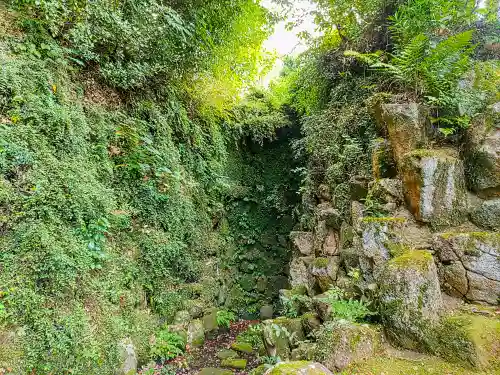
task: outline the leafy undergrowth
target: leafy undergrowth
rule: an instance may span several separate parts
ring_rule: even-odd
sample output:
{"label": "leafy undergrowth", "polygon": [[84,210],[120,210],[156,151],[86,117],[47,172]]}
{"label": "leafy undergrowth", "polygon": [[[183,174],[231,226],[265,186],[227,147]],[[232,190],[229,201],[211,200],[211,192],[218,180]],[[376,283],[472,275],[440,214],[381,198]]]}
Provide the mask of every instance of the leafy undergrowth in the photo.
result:
{"label": "leafy undergrowth", "polygon": [[[255,321],[244,320],[232,323],[227,331],[221,333],[213,339],[206,340],[203,346],[198,348],[189,349],[185,356],[180,356],[163,364],[157,364],[151,373],[151,367],[142,369],[138,374],[141,375],[158,375],[175,373],[179,375],[192,375],[196,374],[203,368],[222,368],[222,360],[217,357],[216,353],[223,349],[230,349],[231,345],[235,342],[238,335],[245,331],[253,324],[259,323]],[[239,357],[247,360],[247,367],[243,370],[233,370],[234,374],[239,375],[247,374],[253,369],[257,367],[261,364],[257,353],[253,353],[249,354],[241,353]]]}

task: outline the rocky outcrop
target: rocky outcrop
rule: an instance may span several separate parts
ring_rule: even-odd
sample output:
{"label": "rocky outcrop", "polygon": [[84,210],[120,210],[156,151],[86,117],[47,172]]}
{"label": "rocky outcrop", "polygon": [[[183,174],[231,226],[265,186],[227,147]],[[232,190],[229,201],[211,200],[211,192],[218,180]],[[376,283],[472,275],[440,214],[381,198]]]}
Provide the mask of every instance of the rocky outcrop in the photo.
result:
{"label": "rocky outcrop", "polygon": [[315,289],[316,281],[309,271],[310,264],[314,261],[314,257],[300,257],[298,258],[293,258],[290,264],[289,274],[289,278],[290,284],[293,288],[298,287],[305,287],[309,295],[313,295]]}
{"label": "rocky outcrop", "polygon": [[310,273],[315,279],[319,287],[323,292],[327,291],[330,287],[334,286],[337,279],[337,275],[339,270],[340,260],[339,256],[325,258],[321,257],[313,260],[310,265]]}
{"label": "rocky outcrop", "polygon": [[409,349],[417,349],[422,347],[426,340],[427,330],[439,320],[439,314],[443,306],[437,271],[433,257],[430,252],[413,250],[405,253],[391,260],[384,271],[380,284],[380,295],[381,315],[384,326],[389,339],[402,347]]}
{"label": "rocky outcrop", "polygon": [[404,218],[386,217],[379,218],[371,217],[367,217],[360,220],[358,224],[359,229],[358,234],[354,239],[354,245],[359,258],[360,267],[364,278],[367,282],[374,282],[379,278],[387,262],[391,257],[391,253],[394,248],[402,244],[402,240],[401,231],[406,221]]}
{"label": "rocky outcrop", "polygon": [[466,144],[464,156],[466,167],[468,183],[471,189],[483,197],[487,197],[500,196],[500,105],[497,103],[490,107],[486,113],[476,118],[473,124],[469,127],[466,138]]}
{"label": "rocky outcrop", "polygon": [[421,149],[412,151],[404,156],[402,169],[403,189],[407,205],[417,220],[428,223],[432,226],[439,227],[461,224],[466,218],[468,208],[463,165],[453,150],[444,149],[436,150],[427,150]]}
{"label": "rocky outcrop", "polygon": [[299,254],[305,256],[310,256],[313,252],[313,234],[310,232],[298,231],[294,231],[290,233],[290,237],[294,250]]}
{"label": "rocky outcrop", "polygon": [[472,212],[471,216],[471,220],[477,225],[488,230],[500,231],[500,199],[494,199],[492,200],[484,201]]}
{"label": "rocky outcrop", "polygon": [[426,147],[429,142],[428,138],[429,120],[429,112],[427,108],[417,103],[406,103],[402,104],[381,104],[378,111],[379,115],[378,121],[385,125],[395,160],[400,171],[404,155],[416,149]]}
{"label": "rocky outcrop", "polygon": [[283,359],[287,359],[290,358],[291,350],[296,342],[303,341],[305,340],[305,336],[300,318],[293,319],[289,318],[282,317],[271,320],[263,321],[263,330],[262,330],[264,345],[269,356],[278,356]]}
{"label": "rocky outcrop", "polygon": [[367,325],[362,325],[345,321],[331,321],[322,330],[317,342],[316,359],[320,361],[330,370],[335,372],[340,371],[352,364],[366,359],[374,355],[376,349],[379,341],[379,332],[375,329]]}
{"label": "rocky outcrop", "polygon": [[277,364],[273,367],[266,371],[264,375],[334,375],[326,368],[322,364],[313,362],[299,361],[294,362],[281,362]]}
{"label": "rocky outcrop", "polygon": [[205,340],[205,335],[203,323],[200,319],[195,319],[190,322],[187,327],[187,344],[191,347],[199,347],[203,345]]}
{"label": "rocky outcrop", "polygon": [[467,299],[473,302],[497,304],[500,296],[500,233],[477,232],[465,233],[452,233],[437,234],[433,246],[433,248],[440,262],[439,273],[443,287],[449,294]]}

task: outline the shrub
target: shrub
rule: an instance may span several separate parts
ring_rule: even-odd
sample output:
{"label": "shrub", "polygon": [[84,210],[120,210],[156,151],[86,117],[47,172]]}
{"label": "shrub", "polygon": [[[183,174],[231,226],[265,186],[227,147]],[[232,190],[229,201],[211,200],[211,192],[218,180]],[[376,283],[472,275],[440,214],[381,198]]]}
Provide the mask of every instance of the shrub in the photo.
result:
{"label": "shrub", "polygon": [[230,327],[231,322],[233,322],[236,320],[236,316],[233,312],[225,310],[218,310],[216,316],[218,326],[228,328]]}
{"label": "shrub", "polygon": [[163,361],[172,359],[182,355],[185,349],[186,344],[183,338],[177,334],[169,331],[167,326],[161,330],[155,335],[155,340],[151,347],[150,354],[153,360],[159,360]]}

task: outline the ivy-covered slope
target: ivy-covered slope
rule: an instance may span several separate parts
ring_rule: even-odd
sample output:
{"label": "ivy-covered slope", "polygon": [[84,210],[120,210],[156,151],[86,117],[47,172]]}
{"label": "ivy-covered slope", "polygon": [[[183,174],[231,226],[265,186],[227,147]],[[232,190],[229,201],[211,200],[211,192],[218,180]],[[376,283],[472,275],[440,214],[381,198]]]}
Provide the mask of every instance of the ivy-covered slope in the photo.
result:
{"label": "ivy-covered slope", "polygon": [[[277,298],[277,291],[253,290],[254,280],[284,275],[283,271],[274,272],[273,261],[282,269],[287,262],[286,240],[279,242],[275,232],[287,234],[292,226],[291,209],[295,200],[290,157],[287,134],[274,143],[275,129],[288,125],[283,114],[271,113],[271,104],[257,99],[233,111],[234,105],[208,85],[209,80],[237,92],[260,62],[260,45],[268,33],[269,18],[265,10],[251,1],[232,2],[221,15],[219,2],[208,3],[202,8],[187,4],[162,5],[153,1],[125,2],[115,5],[105,2],[63,4],[56,2],[15,2],[0,7],[0,243],[0,368],[10,368],[14,373],[61,374],[112,374],[120,363],[118,344],[126,337],[133,341],[141,364],[151,359],[149,337],[194,299],[206,307],[219,305],[239,313],[255,314],[260,304]],[[239,72],[223,72],[239,60],[247,65]],[[251,256],[259,260],[245,269],[243,259]],[[221,16],[234,16],[234,24],[227,26]],[[191,44],[202,36],[208,44],[203,46]],[[244,117],[253,121],[253,128],[239,120]],[[237,39],[240,56],[235,55],[233,46]]]}

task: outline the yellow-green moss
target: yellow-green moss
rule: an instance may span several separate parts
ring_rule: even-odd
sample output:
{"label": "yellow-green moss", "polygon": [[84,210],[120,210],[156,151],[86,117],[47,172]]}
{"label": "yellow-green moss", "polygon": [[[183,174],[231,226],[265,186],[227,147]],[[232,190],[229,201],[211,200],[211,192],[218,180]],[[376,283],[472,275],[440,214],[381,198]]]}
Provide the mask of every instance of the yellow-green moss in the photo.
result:
{"label": "yellow-green moss", "polygon": [[224,367],[232,368],[237,369],[245,369],[247,365],[247,360],[245,359],[240,359],[230,358],[222,361],[221,364]]}
{"label": "yellow-green moss", "polygon": [[457,157],[457,153],[452,149],[442,148],[444,149],[420,149],[414,150],[405,155],[405,157],[409,158],[416,157],[420,158],[431,157],[435,157],[447,159],[454,159]]}
{"label": "yellow-green moss", "polygon": [[327,258],[317,257],[319,258],[315,258],[313,262],[313,266],[317,268],[324,268],[328,267],[329,261],[329,259]]}
{"label": "yellow-green moss", "polygon": [[402,268],[413,268],[419,270],[424,270],[433,262],[433,258],[432,254],[428,251],[420,250],[413,250],[405,253],[391,260],[389,263],[391,267]]}
{"label": "yellow-green moss", "polygon": [[462,367],[456,364],[450,363],[435,357],[425,357],[421,359],[411,360],[392,358],[391,357],[378,355],[367,361],[353,365],[341,373],[343,375],[486,375],[492,373],[476,372],[470,369]]}
{"label": "yellow-green moss", "polygon": [[[281,363],[275,366],[270,370],[269,375],[296,375],[300,369],[302,369],[306,367],[312,363],[307,361],[297,361],[294,362]],[[309,375],[325,375],[324,371],[317,369],[309,368],[306,374]]]}
{"label": "yellow-green moss", "polygon": [[396,217],[366,217],[362,219],[363,224],[364,223],[402,223],[406,222],[406,218]]}

